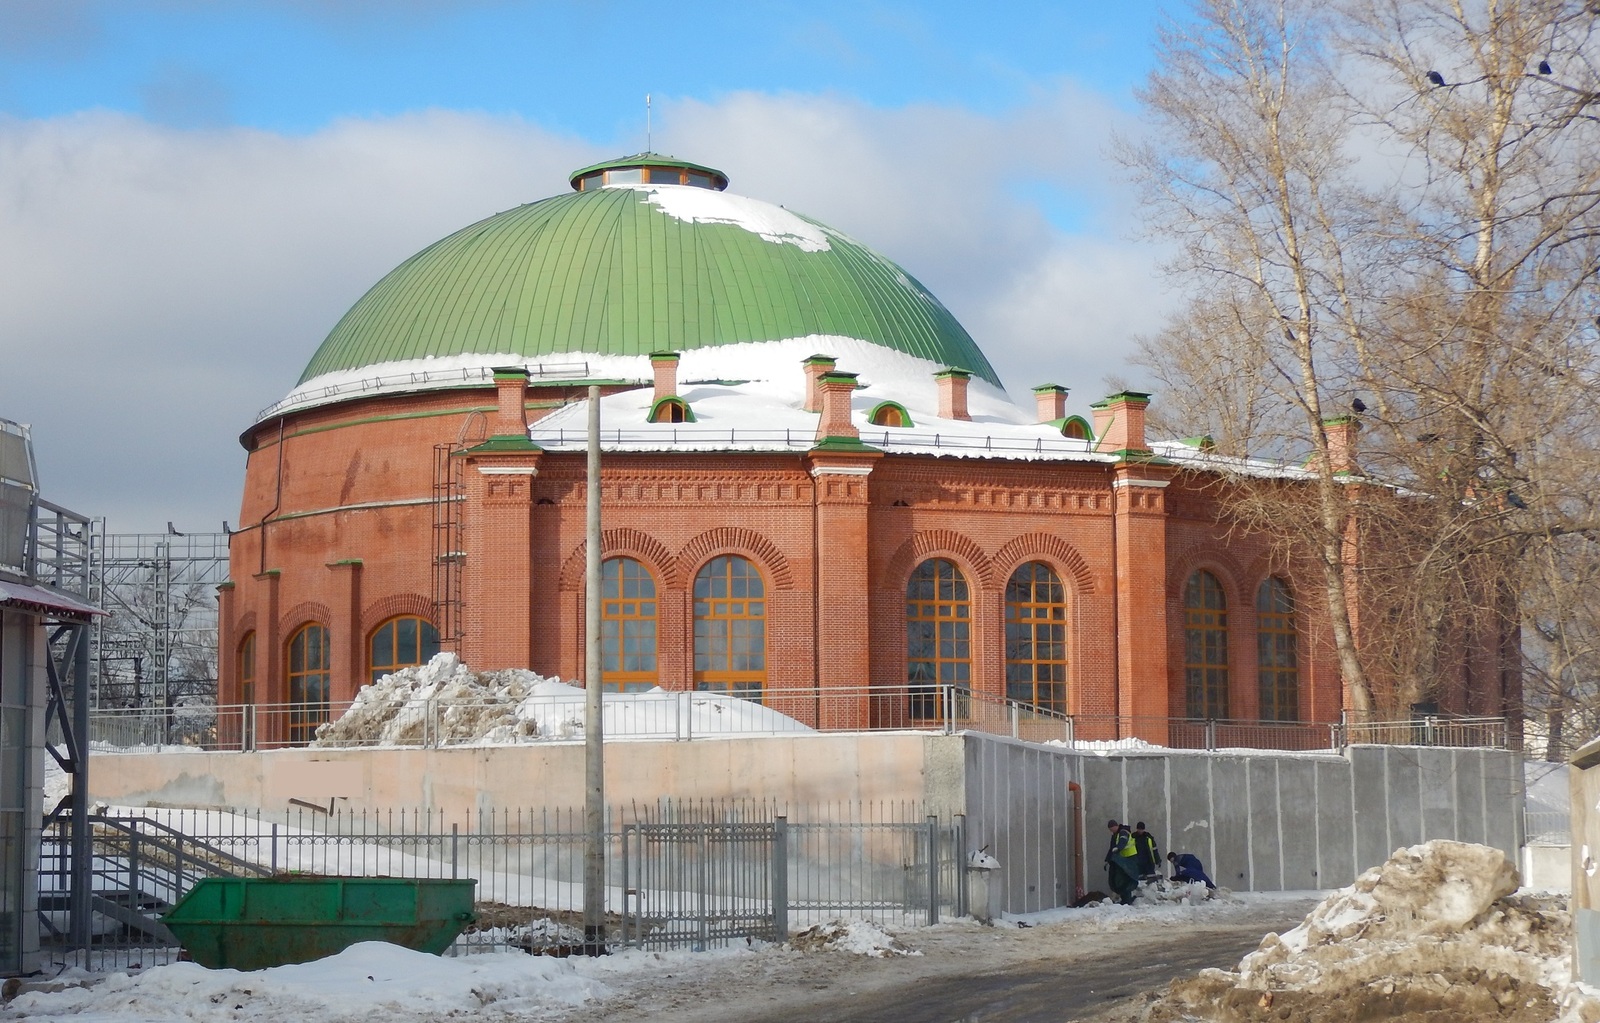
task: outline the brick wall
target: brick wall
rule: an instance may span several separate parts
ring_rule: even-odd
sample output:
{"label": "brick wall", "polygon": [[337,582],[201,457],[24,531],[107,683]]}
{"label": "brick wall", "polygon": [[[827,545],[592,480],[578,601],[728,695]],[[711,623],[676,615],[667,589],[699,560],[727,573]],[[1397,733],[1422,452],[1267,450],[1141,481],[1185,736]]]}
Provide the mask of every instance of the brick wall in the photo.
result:
{"label": "brick wall", "polygon": [[[1045,562],[1063,581],[1068,609],[1069,702],[1073,713],[1166,716],[1184,713],[1183,583],[1198,568],[1215,573],[1227,592],[1230,634],[1230,715],[1256,716],[1255,591],[1269,573],[1288,579],[1299,604],[1301,718],[1334,721],[1343,703],[1319,577],[1306,566],[1277,564],[1265,542],[1233,531],[1208,490],[1161,466],[820,453],[607,455],[603,485],[605,553],[636,558],[649,568],[658,586],[658,663],[661,685],[678,690],[693,685],[693,577],[711,558],[732,552],[756,562],[766,585],[767,686],[906,684],[905,585],[925,558],[944,557],[958,565],[971,588],[973,688],[1005,693],[1004,593],[1010,574],[1029,561]],[[495,391],[488,389],[378,398],[295,414],[252,435],[223,634],[234,648],[254,629],[258,700],[283,700],[283,645],[298,626],[318,615],[333,632],[333,699],[348,699],[366,677],[365,638],[394,613],[432,614],[434,448],[481,430]],[[584,455],[534,452],[467,457],[464,469],[464,655],[475,668],[528,667],[565,678],[583,678]],[[232,650],[221,656],[224,699],[239,696]]]}

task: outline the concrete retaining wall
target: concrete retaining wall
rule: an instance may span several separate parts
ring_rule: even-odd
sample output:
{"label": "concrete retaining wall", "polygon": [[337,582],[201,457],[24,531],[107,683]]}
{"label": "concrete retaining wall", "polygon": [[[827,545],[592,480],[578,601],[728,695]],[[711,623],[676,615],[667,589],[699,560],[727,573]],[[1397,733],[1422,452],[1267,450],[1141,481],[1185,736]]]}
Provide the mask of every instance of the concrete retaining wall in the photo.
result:
{"label": "concrete retaining wall", "polygon": [[[98,755],[91,758],[91,798],[119,805],[217,806],[276,813],[288,809],[290,799],[357,809],[415,808],[464,820],[467,813],[492,809],[581,806],[584,798],[584,748],[580,742],[515,746],[429,749],[288,749],[254,753],[166,753]],[[927,805],[933,813],[960,812],[944,794],[959,784],[959,738],[915,733],[824,733],[789,736],[685,742],[617,742],[606,745],[606,797],[611,804],[695,799],[752,799],[797,804],[910,801]],[[929,743],[955,744],[955,765],[928,752]]]}
{"label": "concrete retaining wall", "polygon": [[[1237,890],[1302,890],[1341,887],[1400,847],[1439,837],[1491,844],[1517,858],[1522,840],[1522,766],[1516,754],[1502,751],[1409,747],[1352,747],[1344,754],[1213,753],[1163,750],[1092,754],[980,734],[829,733],[684,742],[620,742],[607,745],[606,797],[612,806],[686,799],[765,800],[807,808],[830,804],[907,804],[911,813],[966,814],[970,851],[985,848],[1002,863],[1003,908],[1017,914],[1073,903],[1080,888],[1106,890],[1102,863],[1106,820],[1145,821],[1165,851],[1189,851],[1200,855],[1218,884]],[[582,805],[584,747],[577,743],[457,749],[285,750],[248,754],[173,753],[96,756],[91,761],[91,795],[108,803],[232,807],[280,813],[292,799],[359,809],[420,808],[458,819],[475,810]]]}

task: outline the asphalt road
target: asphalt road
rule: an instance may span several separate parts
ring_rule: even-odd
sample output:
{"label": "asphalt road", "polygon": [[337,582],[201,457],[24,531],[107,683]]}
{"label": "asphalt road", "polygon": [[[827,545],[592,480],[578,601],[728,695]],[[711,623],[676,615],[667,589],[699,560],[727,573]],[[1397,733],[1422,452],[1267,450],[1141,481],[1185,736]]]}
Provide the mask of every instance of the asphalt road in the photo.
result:
{"label": "asphalt road", "polygon": [[800,1007],[744,1017],[750,1023],[1059,1023],[1090,1018],[1111,1004],[1208,967],[1230,968],[1262,941],[1261,927],[1230,927],[1187,929],[1164,936],[1158,928],[1149,935],[1136,959],[1123,952],[1104,952],[1089,948],[1047,964],[1030,963],[1023,969],[923,978],[908,986],[860,994],[845,992],[817,992]]}

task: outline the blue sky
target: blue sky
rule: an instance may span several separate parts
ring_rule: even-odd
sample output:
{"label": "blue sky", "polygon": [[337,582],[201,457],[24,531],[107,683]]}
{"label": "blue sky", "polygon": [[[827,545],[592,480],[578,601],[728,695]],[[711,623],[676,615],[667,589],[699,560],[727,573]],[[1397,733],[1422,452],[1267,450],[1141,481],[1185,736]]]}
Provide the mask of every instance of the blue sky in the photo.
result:
{"label": "blue sky", "polygon": [[897,261],[938,295],[972,333],[1017,399],[1043,381],[1070,385],[1076,413],[1116,386],[1142,385],[1129,361],[1136,337],[1157,330],[1172,302],[1158,271],[1160,248],[1138,238],[1138,198],[1108,151],[1114,134],[1140,130],[1133,91],[1150,68],[1161,4],[762,2],[698,8],[663,4],[438,0],[0,0],[0,267],[0,417],[32,424],[48,499],[108,519],[112,531],[213,530],[237,518],[244,457],[237,436],[289,389],[337,318],[388,270],[422,247],[481,217],[564,190],[567,170],[644,147],[644,94],[653,94],[654,148],[727,170],[733,191],[789,206],[845,231]]}
{"label": "blue sky", "polygon": [[989,113],[1017,103],[1055,77],[1070,76],[1122,100],[1148,69],[1156,3],[887,3],[777,2],[679,8],[659,3],[326,0],[227,2],[168,0],[10,0],[0,10],[5,37],[0,107],[18,117],[50,117],[93,108],[111,108],[182,127],[239,124],[285,132],[312,131],[337,118],[387,115],[431,107],[518,115],[587,138],[643,143],[643,96],[710,99],[736,90],[843,94],[880,107],[937,102]]}

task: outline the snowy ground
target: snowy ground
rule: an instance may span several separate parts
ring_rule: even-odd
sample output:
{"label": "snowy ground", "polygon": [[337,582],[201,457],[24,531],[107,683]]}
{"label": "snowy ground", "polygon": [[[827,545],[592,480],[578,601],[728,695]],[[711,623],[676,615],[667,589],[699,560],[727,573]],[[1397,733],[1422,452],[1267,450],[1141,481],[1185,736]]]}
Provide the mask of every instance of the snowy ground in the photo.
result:
{"label": "snowy ground", "polygon": [[1295,922],[1312,904],[1315,894],[1244,895],[1204,902],[1048,911],[986,927],[967,920],[890,934],[860,922],[797,935],[787,946],[762,945],[698,953],[630,951],[596,960],[555,958],[509,953],[443,959],[370,942],[320,962],[247,973],[177,963],[128,974],[92,975],[74,972],[31,982],[0,1011],[0,1018],[105,1023],[275,1021],[333,1023],[381,1016],[392,1023],[467,1017],[489,1020],[651,1019],[658,1021],[709,1019],[706,1007],[715,1003],[718,1017],[751,1019],[808,998],[915,987],[958,968],[994,974],[1062,959],[1088,949],[1138,948],[1158,932],[1168,940],[1230,927],[1257,936]]}
{"label": "snowy ground", "polygon": [[1184,1023],[1273,1019],[1299,1023],[1355,1023],[1361,1021],[1501,1020],[1505,1023],[1594,1023],[1600,1004],[1569,983],[1570,923],[1562,897],[1516,890],[1516,871],[1497,850],[1447,841],[1404,849],[1350,886],[1317,901],[1317,893],[1222,895],[1208,902],[1195,892],[1129,907],[1107,905],[1008,918],[989,928],[968,920],[889,934],[861,922],[814,929],[781,946],[761,945],[699,953],[631,951],[599,959],[559,959],[511,953],[440,959],[378,944],[359,945],[317,963],[246,973],[174,963],[130,975],[69,973],[30,982],[0,1010],[0,1018],[115,1023],[295,1020],[324,1023],[380,1017],[398,1023],[451,1019],[700,1023],[961,1019]]}

